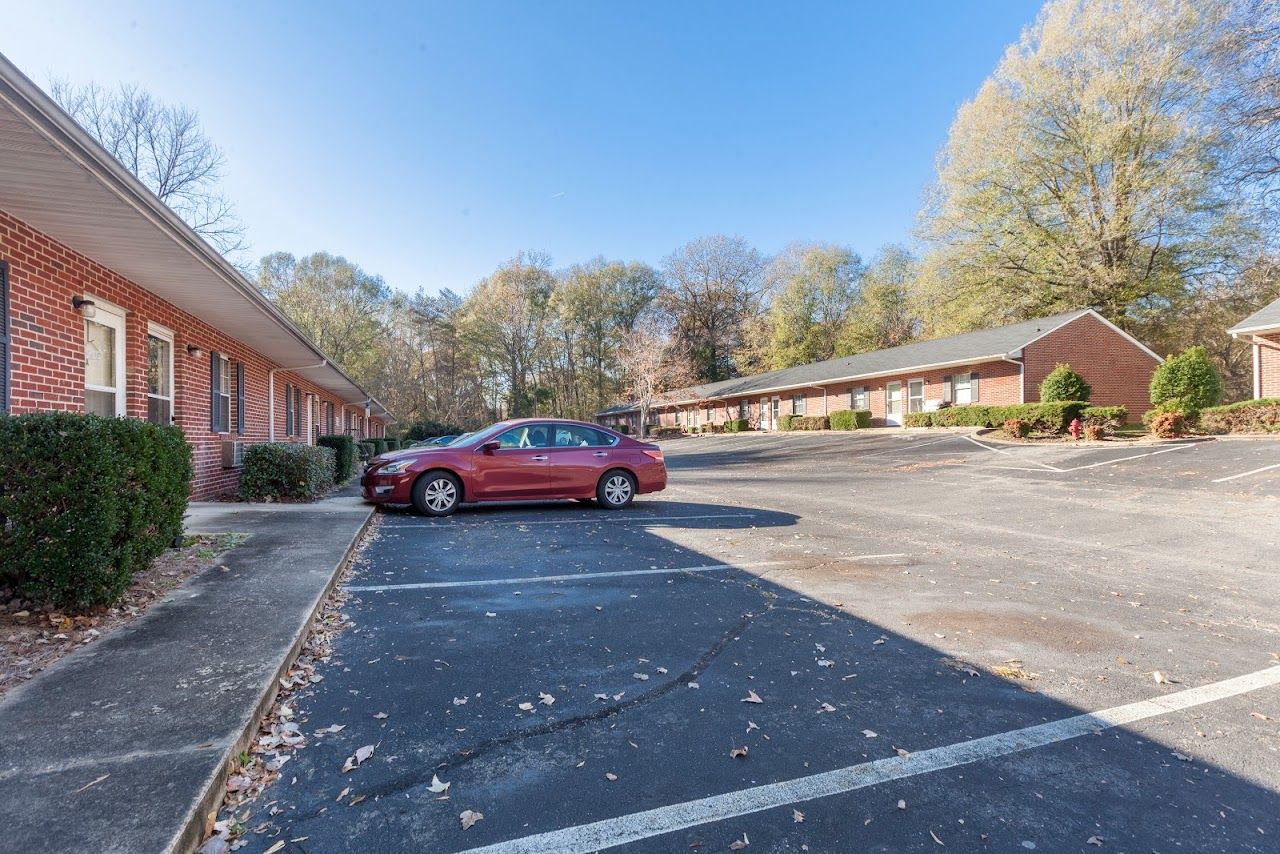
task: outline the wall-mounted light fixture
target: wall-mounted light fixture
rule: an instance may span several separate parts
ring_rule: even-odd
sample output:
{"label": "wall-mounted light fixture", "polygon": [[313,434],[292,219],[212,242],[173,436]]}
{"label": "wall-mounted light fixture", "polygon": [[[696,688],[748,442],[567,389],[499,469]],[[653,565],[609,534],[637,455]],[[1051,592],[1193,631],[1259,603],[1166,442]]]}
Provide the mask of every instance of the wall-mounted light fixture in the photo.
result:
{"label": "wall-mounted light fixture", "polygon": [[188,343],[186,346],[187,353],[192,357],[198,359],[202,357],[204,352],[197,344]]}
{"label": "wall-mounted light fixture", "polygon": [[76,296],[72,300],[73,309],[84,318],[92,318],[96,316],[96,303],[92,300]]}

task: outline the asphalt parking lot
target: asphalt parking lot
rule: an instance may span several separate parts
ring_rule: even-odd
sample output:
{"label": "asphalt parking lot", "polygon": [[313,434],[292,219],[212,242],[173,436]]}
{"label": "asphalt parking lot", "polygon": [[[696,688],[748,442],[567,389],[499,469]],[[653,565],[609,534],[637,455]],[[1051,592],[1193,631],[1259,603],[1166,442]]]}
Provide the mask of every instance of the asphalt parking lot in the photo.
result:
{"label": "asphalt parking lot", "polygon": [[[970,435],[871,431],[863,434],[704,437],[666,443],[671,487],[617,514],[569,503],[469,508],[446,520],[383,512],[350,586],[353,628],[340,639],[323,681],[297,703],[309,740],[256,809],[272,826],[245,850],[336,851],[724,851],[990,850],[995,851],[1277,851],[1280,837],[1280,441],[1221,441],[1150,446],[1008,446]],[[352,772],[340,773],[345,757],[371,743],[375,753]],[[484,815],[464,830],[463,811]],[[339,733],[310,735],[336,723]]]}

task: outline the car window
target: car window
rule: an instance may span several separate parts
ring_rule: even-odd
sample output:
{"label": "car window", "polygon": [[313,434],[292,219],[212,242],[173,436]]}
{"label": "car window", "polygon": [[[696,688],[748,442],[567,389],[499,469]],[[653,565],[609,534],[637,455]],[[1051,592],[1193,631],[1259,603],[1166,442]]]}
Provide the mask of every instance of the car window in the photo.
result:
{"label": "car window", "polygon": [[611,435],[591,428],[573,425],[553,425],[553,447],[605,447],[613,445],[615,440]]}
{"label": "car window", "polygon": [[504,432],[496,438],[501,449],[512,449],[543,448],[548,447],[548,425],[536,425],[523,425]]}

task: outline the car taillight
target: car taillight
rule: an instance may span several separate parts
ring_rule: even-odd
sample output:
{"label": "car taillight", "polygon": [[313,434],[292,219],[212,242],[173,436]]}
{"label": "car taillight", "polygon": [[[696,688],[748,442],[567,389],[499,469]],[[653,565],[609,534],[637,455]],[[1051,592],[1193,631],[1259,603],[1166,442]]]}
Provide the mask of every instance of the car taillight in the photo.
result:
{"label": "car taillight", "polygon": [[647,456],[659,462],[663,462],[663,452],[659,449],[646,449],[642,452]]}

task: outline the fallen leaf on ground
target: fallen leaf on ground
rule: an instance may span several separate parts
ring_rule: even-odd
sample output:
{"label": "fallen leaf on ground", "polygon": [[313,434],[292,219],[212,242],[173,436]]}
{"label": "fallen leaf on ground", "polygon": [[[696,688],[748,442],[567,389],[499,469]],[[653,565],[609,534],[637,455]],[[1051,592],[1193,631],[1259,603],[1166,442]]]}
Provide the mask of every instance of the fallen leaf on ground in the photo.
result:
{"label": "fallen leaf on ground", "polygon": [[460,813],[459,817],[464,830],[470,829],[475,823],[484,818],[482,813],[468,809]]}
{"label": "fallen leaf on ground", "polygon": [[1156,671],[1152,672],[1153,679],[1158,684],[1180,684],[1178,680],[1168,676],[1160,671]]}
{"label": "fallen leaf on ground", "polygon": [[834,712],[838,709],[829,703],[824,702],[820,708],[820,712]]}
{"label": "fallen leaf on ground", "polygon": [[1250,716],[1259,720],[1268,721],[1272,719],[1265,714],[1260,712],[1250,712]]}
{"label": "fallen leaf on ground", "polygon": [[634,678],[641,681],[646,681],[650,678],[648,674],[638,673],[640,672],[636,672],[632,674]]}
{"label": "fallen leaf on ground", "polygon": [[828,668],[833,667],[835,662],[831,660],[823,659],[818,659],[817,663],[819,666]]}
{"label": "fallen leaf on ground", "polygon": [[907,804],[905,800],[900,799],[897,803],[897,808],[900,810],[907,810]]}
{"label": "fallen leaf on ground", "polygon": [[617,780],[618,776],[611,772],[606,772],[605,778],[611,782]]}
{"label": "fallen leaf on ground", "polygon": [[518,707],[521,711],[532,711],[534,708],[534,704],[530,702],[521,702]]}
{"label": "fallen leaf on ground", "polygon": [[863,729],[862,734],[867,738],[874,738],[878,737],[878,733],[872,730],[868,729]]}
{"label": "fallen leaf on ground", "polygon": [[388,718],[388,714],[384,712],[379,712],[372,715],[376,719],[383,720]]}
{"label": "fallen leaf on ground", "polygon": [[804,813],[796,809],[793,809],[793,822],[798,823],[802,823],[805,819]]}
{"label": "fallen leaf on ground", "polygon": [[1100,847],[1103,845],[1104,838],[1096,835],[1090,837],[1086,840],[1086,844],[1093,845]]}
{"label": "fallen leaf on ground", "polygon": [[1016,665],[1010,665],[1006,664],[997,666],[991,669],[995,674],[1005,678],[1031,680],[1035,678],[1033,674]]}
{"label": "fallen leaf on ground", "polygon": [[1191,761],[1191,757],[1180,752],[1175,751],[1171,753],[1176,759],[1187,762]]}
{"label": "fallen leaf on ground", "polygon": [[941,660],[945,666],[958,671],[963,672],[972,677],[980,677],[980,672],[975,668],[966,662],[957,659],[945,658]]}
{"label": "fallen leaf on ground", "polygon": [[354,754],[347,759],[342,768],[342,773],[346,773],[356,768],[373,755],[375,749],[375,745],[367,745],[358,748]]}
{"label": "fallen leaf on ground", "polygon": [[282,849],[286,844],[284,840],[279,840],[263,852],[266,854],[274,854]]}
{"label": "fallen leaf on ground", "polygon": [[667,668],[663,667],[657,667],[656,670],[659,674],[666,674],[669,672]]}
{"label": "fallen leaf on ground", "polygon": [[454,706],[458,706],[465,705],[468,701],[469,698],[464,697],[462,698],[453,698],[452,702]]}
{"label": "fallen leaf on ground", "polygon": [[344,799],[351,791],[351,787],[348,786],[343,789],[335,799],[335,801],[340,801]]}
{"label": "fallen leaf on ground", "polygon": [[354,806],[365,800],[367,796],[362,794],[354,798],[349,804],[349,806]]}
{"label": "fallen leaf on ground", "polygon": [[539,692],[539,703],[550,706],[555,703],[555,697],[547,693],[543,692]]}
{"label": "fallen leaf on ground", "polygon": [[736,840],[729,845],[729,850],[737,851],[747,848],[750,844],[747,834],[744,833],[741,840]]}
{"label": "fallen leaf on ground", "polygon": [[904,749],[895,747],[895,751],[899,757],[905,758],[910,756],[910,752]]}
{"label": "fallen leaf on ground", "polygon": [[315,731],[316,735],[337,733],[345,729],[345,725],[333,724],[329,726]]}
{"label": "fallen leaf on ground", "polygon": [[758,725],[752,721],[748,720],[747,733],[755,729],[759,729]]}
{"label": "fallen leaf on ground", "polygon": [[730,749],[730,758],[746,758],[749,749],[744,745],[743,747],[734,747]]}
{"label": "fallen leaf on ground", "polygon": [[754,703],[758,704],[764,702],[753,690],[749,690],[747,696],[741,699],[741,702]]}
{"label": "fallen leaf on ground", "polygon": [[450,788],[451,784],[450,782],[444,782],[439,779],[437,775],[433,774],[432,780],[429,786],[427,787],[429,792],[436,793],[441,793],[446,791]]}
{"label": "fallen leaf on ground", "polygon": [[946,846],[943,842],[931,828],[929,831],[929,833],[932,838],[937,844]]}

